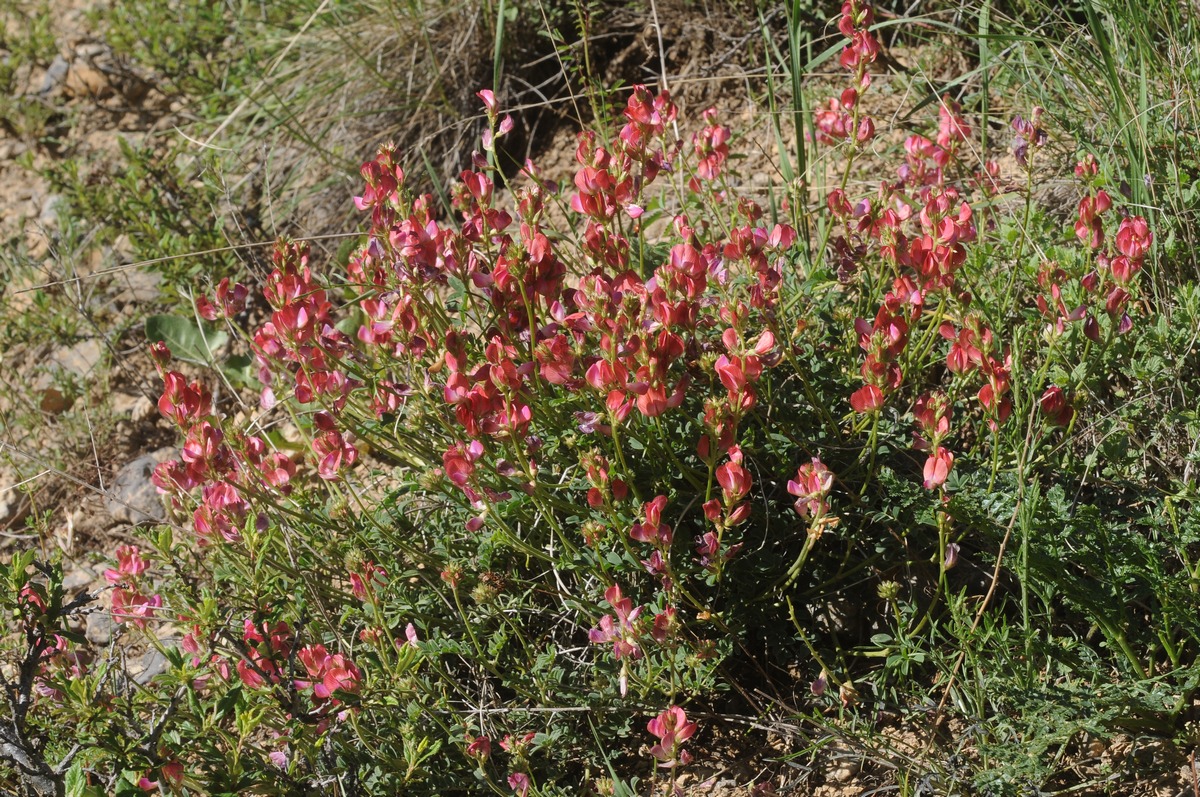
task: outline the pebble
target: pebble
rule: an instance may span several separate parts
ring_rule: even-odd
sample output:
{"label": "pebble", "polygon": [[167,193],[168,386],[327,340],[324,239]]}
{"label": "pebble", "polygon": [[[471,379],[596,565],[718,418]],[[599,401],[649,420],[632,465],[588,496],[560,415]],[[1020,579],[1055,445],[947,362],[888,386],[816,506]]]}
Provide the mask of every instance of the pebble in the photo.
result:
{"label": "pebble", "polygon": [[50,65],[47,70],[40,88],[39,93],[43,95],[49,94],[54,89],[63,83],[69,71],[69,62],[59,53]]}
{"label": "pebble", "polygon": [[166,511],[151,479],[155,466],[175,455],[175,449],[165,448],[136,458],[120,469],[110,488],[105,501],[105,509],[113,520],[136,525],[163,522],[166,518]]}
{"label": "pebble", "polygon": [[116,624],[110,613],[103,611],[97,611],[88,615],[86,623],[85,638],[91,643],[98,646],[108,645],[116,629]]}
{"label": "pebble", "polygon": [[83,589],[91,585],[97,576],[90,569],[83,567],[79,567],[66,572],[62,582],[63,589],[68,592],[72,592],[79,589]]}
{"label": "pebble", "polygon": [[140,657],[130,667],[130,672],[135,682],[140,685],[146,685],[155,677],[169,670],[169,660],[156,649],[151,649]]}

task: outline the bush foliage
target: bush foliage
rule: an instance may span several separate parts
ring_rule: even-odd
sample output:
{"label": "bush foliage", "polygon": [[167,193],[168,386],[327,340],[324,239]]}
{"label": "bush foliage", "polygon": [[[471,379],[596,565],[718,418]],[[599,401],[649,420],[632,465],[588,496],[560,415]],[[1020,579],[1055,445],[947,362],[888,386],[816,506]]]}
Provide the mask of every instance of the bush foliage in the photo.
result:
{"label": "bush foliage", "polygon": [[[711,773],[733,734],[760,764],[759,789],[781,785],[781,756],[737,723],[751,717],[760,729],[796,716],[844,728],[883,712],[914,715],[928,728],[965,719],[975,775],[931,759],[921,763],[944,788],[1001,792],[1052,778],[1047,759],[1081,737],[1130,727],[1174,731],[1194,693],[1196,529],[1189,490],[1164,476],[1195,455],[1166,431],[1197,422],[1170,392],[1192,372],[1200,294],[1181,287],[1162,305],[1140,289],[1156,236],[1093,152],[1065,150],[1036,106],[1010,120],[1011,160],[981,162],[979,135],[950,96],[937,101],[927,129],[892,148],[878,138],[869,100],[878,48],[871,8],[850,0],[838,20],[844,81],[813,115],[816,145],[838,161],[841,178],[818,192],[798,177],[781,193],[752,197],[735,155],[739,136],[715,108],[682,120],[668,94],[633,86],[614,135],[579,134],[574,181],[559,186],[528,162],[514,178],[497,169],[497,142],[513,128],[491,91],[478,92],[489,124],[479,151],[452,189],[453,216],[410,188],[392,145],[363,166],[358,206],[367,228],[343,267],[324,276],[303,241],[279,240],[261,293],[227,279],[196,303],[196,320],[157,321],[154,354],[164,386],[158,410],[179,428],[182,455],[154,473],[173,517],[108,570],[113,615],[167,657],[167,672],[141,684],[110,658],[91,660],[70,623],[96,596],[65,597],[56,565],[15,557],[2,596],[20,631],[4,681],[13,721],[0,729],[0,753],[30,793],[378,794],[492,791],[499,794],[682,793],[686,775]],[[1061,226],[1037,203],[1038,188],[1066,159],[1075,172],[1071,220]],[[237,341],[224,367],[200,370],[172,357],[210,362],[225,340]],[[850,177],[865,169],[880,177],[877,189],[856,194]]]}

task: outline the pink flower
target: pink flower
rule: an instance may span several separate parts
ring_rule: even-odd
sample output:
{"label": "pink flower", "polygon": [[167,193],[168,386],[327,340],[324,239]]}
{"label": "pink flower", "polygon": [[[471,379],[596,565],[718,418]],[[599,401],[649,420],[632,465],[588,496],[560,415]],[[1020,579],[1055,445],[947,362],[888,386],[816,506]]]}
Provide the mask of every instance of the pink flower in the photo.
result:
{"label": "pink flower", "polygon": [[198,382],[188,383],[183,375],[177,372],[172,371],[164,374],[164,389],[157,406],[164,417],[183,428],[187,428],[192,423],[212,414],[212,399],[210,391]]}
{"label": "pink flower", "polygon": [[527,774],[518,772],[510,775],[507,780],[508,783],[518,797],[526,797],[530,788],[530,780]]}
{"label": "pink flower", "polygon": [[330,699],[337,690],[352,693],[359,691],[362,678],[361,670],[342,654],[329,654],[323,644],[305,646],[298,652],[297,657],[305,667],[313,682],[297,682],[298,688],[312,688],[314,696],[321,700]]}
{"label": "pink flower", "polygon": [[939,446],[934,453],[929,456],[924,467],[924,488],[932,490],[944,484],[953,465],[954,455],[944,447]]}
{"label": "pink flower", "polygon": [[1074,416],[1074,411],[1061,388],[1057,386],[1050,386],[1043,394],[1039,401],[1040,410],[1052,424],[1065,427],[1069,425]]}
{"label": "pink flower", "polygon": [[616,617],[605,615],[600,619],[598,627],[589,630],[589,640],[594,644],[613,643],[614,658],[618,660],[626,658],[637,659],[643,654],[637,642],[638,630],[635,624],[643,607],[633,608],[631,600],[623,596],[619,585],[613,585],[606,590],[605,599],[614,610]]}
{"label": "pink flower", "polygon": [[915,418],[927,437],[936,440],[941,438],[949,433],[952,407],[945,393],[938,391],[931,394],[925,394],[918,398],[913,413]]}
{"label": "pink flower", "polygon": [[787,489],[789,493],[797,497],[794,507],[798,514],[805,518],[818,519],[824,516],[828,510],[825,500],[832,488],[833,474],[817,457],[799,467],[795,479],[788,482]]}
{"label": "pink flower", "polygon": [[676,706],[672,706],[648,722],[647,729],[660,741],[650,749],[651,754],[661,762],[660,766],[670,768],[682,763],[679,747],[694,735],[697,729],[697,724],[687,720],[684,710]]}
{"label": "pink flower", "polygon": [[468,735],[466,752],[467,756],[477,761],[481,764],[486,762],[489,758],[491,754],[491,740],[485,735],[473,738]]}
{"label": "pink flower", "polygon": [[876,412],[883,407],[885,397],[882,391],[876,385],[867,385],[854,392],[849,400],[855,412],[865,414]]}
{"label": "pink flower", "polygon": [[483,103],[488,114],[494,116],[498,110],[498,103],[492,90],[484,89],[477,92],[476,95]]}
{"label": "pink flower", "polygon": [[1123,255],[1133,261],[1140,261],[1149,249],[1153,240],[1153,236],[1144,217],[1137,216],[1124,219],[1121,223],[1116,236],[1116,248]]}
{"label": "pink flower", "polygon": [[499,742],[502,749],[515,756],[522,757],[527,756],[528,750],[533,741],[536,737],[536,733],[529,732],[516,738],[511,735],[507,735]]}
{"label": "pink flower", "polygon": [[129,622],[141,629],[146,627],[147,622],[162,605],[161,596],[156,595],[148,597],[135,591],[118,588],[113,590],[112,597],[112,615],[114,620],[119,623]]}
{"label": "pink flower", "polygon": [[460,488],[467,488],[475,469],[475,463],[482,455],[484,450],[482,444],[478,441],[473,441],[465,447],[461,442],[443,454],[443,466],[446,476],[452,484]]}
{"label": "pink flower", "polygon": [[715,474],[718,482],[722,489],[724,499],[727,506],[731,506],[737,503],[749,492],[752,482],[749,472],[741,465],[742,457],[740,449],[736,446],[729,451],[730,461],[718,467]]}
{"label": "pink flower", "polygon": [[138,547],[126,545],[118,547],[117,554],[118,567],[114,569],[110,568],[104,571],[104,577],[111,584],[116,584],[126,580],[136,578],[148,568],[149,562],[141,556]]}
{"label": "pink flower", "polygon": [[653,544],[664,549],[669,547],[673,538],[673,533],[670,526],[661,522],[661,514],[668,501],[667,497],[663,495],[658,495],[651,501],[644,504],[643,511],[645,520],[634,524],[630,531],[630,536],[637,541]]}
{"label": "pink flower", "polygon": [[368,560],[362,564],[361,570],[350,574],[351,589],[354,596],[361,601],[367,600],[368,596],[374,593],[377,587],[383,586],[386,582],[387,571]]}

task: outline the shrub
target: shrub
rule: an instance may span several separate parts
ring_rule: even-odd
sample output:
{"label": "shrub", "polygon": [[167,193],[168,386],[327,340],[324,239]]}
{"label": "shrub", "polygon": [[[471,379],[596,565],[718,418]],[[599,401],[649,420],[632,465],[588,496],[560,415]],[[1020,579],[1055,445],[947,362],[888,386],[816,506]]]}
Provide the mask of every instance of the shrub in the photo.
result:
{"label": "shrub", "polygon": [[[181,457],[154,474],[174,513],[147,550],[125,549],[110,576],[114,617],[129,625],[176,624],[178,646],[151,635],[172,666],[145,690],[74,654],[53,573],[11,579],[34,673],[7,686],[15,709],[37,684],[41,716],[66,718],[83,749],[50,770],[85,793],[163,789],[219,793],[495,791],[504,794],[680,792],[680,773],[704,767],[728,716],[914,705],[1000,717],[959,676],[985,658],[1028,691],[1048,684],[1078,645],[1076,677],[1100,679],[1106,670],[1142,679],[1179,664],[1194,632],[1152,608],[1142,630],[1126,616],[1121,589],[1099,596],[1070,583],[1079,567],[1094,576],[1123,562],[1127,586],[1143,577],[1129,562],[1153,550],[1132,507],[1113,511],[1085,454],[1109,398],[1130,378],[1129,355],[1151,335],[1137,325],[1139,275],[1155,240],[1144,220],[1115,204],[1096,159],[1082,155],[1076,169],[1081,195],[1073,230],[1045,226],[1033,199],[1050,134],[1038,108],[1012,121],[1016,175],[972,161],[973,133],[956,102],[940,101],[936,133],[908,136],[899,165],[870,196],[851,196],[849,178],[877,136],[866,102],[877,47],[869,8],[851,0],[839,20],[848,85],[815,114],[819,141],[843,160],[840,180],[816,199],[803,182],[766,208],[742,194],[730,147],[737,135],[709,108],[690,139],[676,139],[677,111],[669,96],[634,86],[613,140],[580,134],[574,183],[556,186],[530,162],[510,185],[495,167],[495,143],[512,128],[489,91],[479,92],[489,121],[482,148],[453,191],[457,219],[439,219],[431,197],[411,195],[392,146],[363,166],[364,191],[354,199],[370,227],[338,283],[320,279],[304,242],[280,240],[258,304],[227,280],[195,310],[243,338],[262,392],[216,400],[210,380],[175,371],[166,344],[152,347],[165,386],[158,409],[181,429]],[[803,674],[812,705],[795,706],[789,667]],[[983,756],[1010,727],[1000,722],[975,740]],[[1054,621],[1074,629],[1045,643],[1039,630]],[[1094,622],[1105,642],[1073,641]]]}

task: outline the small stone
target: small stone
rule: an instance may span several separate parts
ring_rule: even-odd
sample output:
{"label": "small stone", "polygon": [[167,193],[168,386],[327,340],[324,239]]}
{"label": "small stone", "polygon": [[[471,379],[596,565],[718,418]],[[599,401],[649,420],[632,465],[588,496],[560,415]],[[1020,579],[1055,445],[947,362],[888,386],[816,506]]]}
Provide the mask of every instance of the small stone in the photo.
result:
{"label": "small stone", "polygon": [[56,194],[49,194],[43,202],[39,214],[38,221],[43,227],[50,228],[57,227],[59,216],[59,211],[64,206],[63,196]]}
{"label": "small stone", "polygon": [[43,95],[48,94],[63,83],[69,71],[69,62],[60,54],[58,54],[48,68],[43,78],[39,93]]}
{"label": "small stone", "polygon": [[169,661],[163,654],[156,649],[152,649],[140,657],[130,668],[134,681],[140,685],[146,685],[155,677],[167,671],[169,667]]}
{"label": "small stone", "polygon": [[70,68],[66,77],[64,87],[67,93],[74,97],[100,99],[105,99],[112,96],[115,92],[106,75],[98,69],[86,63],[76,62]]}
{"label": "small stone", "polygon": [[68,592],[86,588],[92,584],[96,577],[95,573],[86,567],[80,567],[71,570],[65,573],[62,583],[63,589]]}
{"label": "small stone", "polygon": [[156,523],[166,520],[166,511],[151,479],[156,466],[175,455],[174,449],[166,448],[134,459],[121,468],[109,490],[105,502],[105,509],[113,520],[132,524]]}
{"label": "small stone", "polygon": [[104,350],[100,340],[93,338],[89,338],[78,342],[69,347],[61,348],[51,354],[51,361],[64,370],[85,378],[92,374],[101,361]]}
{"label": "small stone", "polygon": [[852,780],[858,773],[858,765],[848,762],[835,762],[826,773],[826,780],[829,782],[844,784]]}
{"label": "small stone", "polygon": [[73,44],[74,53],[77,58],[91,60],[108,54],[108,48],[102,42],[82,40]]}
{"label": "small stone", "polygon": [[109,612],[98,611],[88,615],[86,623],[85,638],[91,643],[98,646],[108,645],[116,629],[116,624]]}

